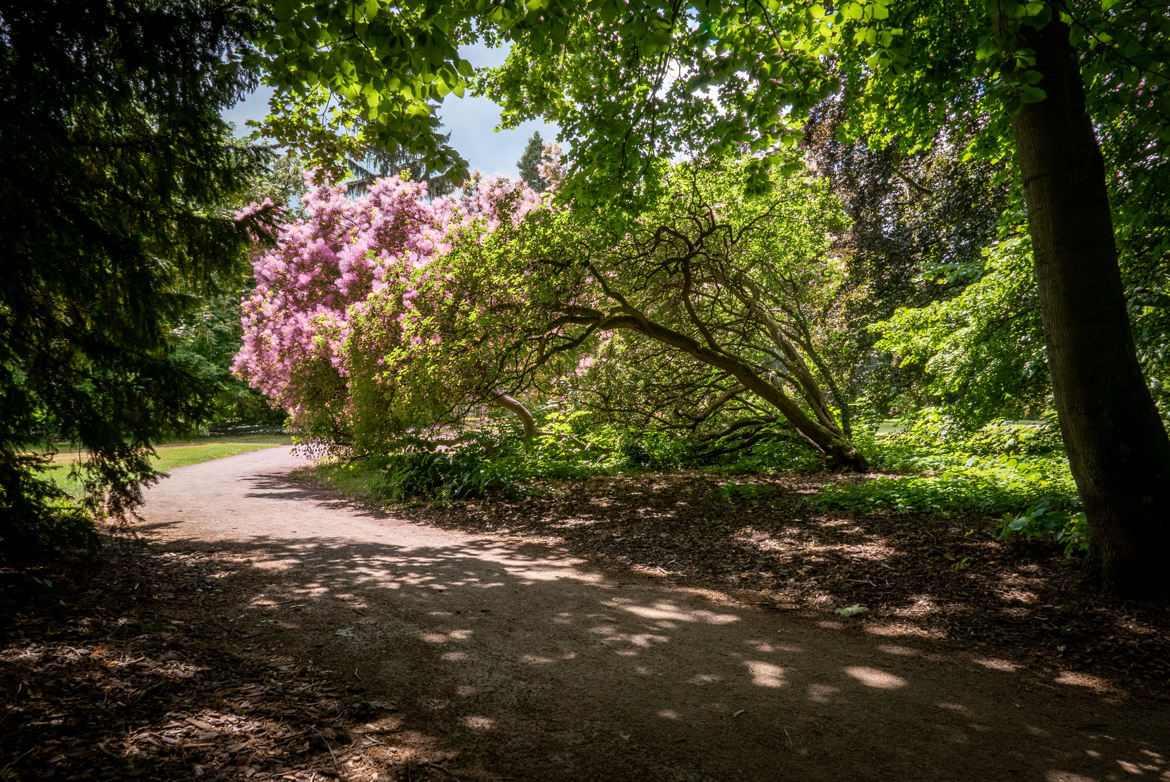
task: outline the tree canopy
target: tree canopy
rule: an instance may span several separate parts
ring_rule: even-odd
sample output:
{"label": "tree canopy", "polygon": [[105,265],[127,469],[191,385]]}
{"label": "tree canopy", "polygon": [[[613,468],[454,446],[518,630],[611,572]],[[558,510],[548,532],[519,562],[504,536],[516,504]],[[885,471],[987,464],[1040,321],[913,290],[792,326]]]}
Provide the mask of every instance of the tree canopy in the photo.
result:
{"label": "tree canopy", "polygon": [[539,133],[535,132],[529,140],[517,164],[520,176],[530,188],[538,192],[548,189],[550,183],[542,176],[539,169],[544,151],[544,142]]}

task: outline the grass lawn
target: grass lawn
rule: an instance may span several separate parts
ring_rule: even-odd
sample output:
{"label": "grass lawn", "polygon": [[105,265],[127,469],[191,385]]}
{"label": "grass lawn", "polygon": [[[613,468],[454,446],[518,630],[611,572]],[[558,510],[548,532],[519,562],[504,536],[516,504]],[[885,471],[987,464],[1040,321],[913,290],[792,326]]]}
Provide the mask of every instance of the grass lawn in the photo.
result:
{"label": "grass lawn", "polygon": [[[157,445],[154,460],[156,470],[166,472],[175,468],[271,447],[291,444],[291,439],[284,435],[254,434],[200,438]],[[79,458],[84,458],[84,453],[76,450],[62,450],[54,456],[51,467],[44,474],[67,492],[76,496],[81,492],[80,482],[69,478],[69,473],[74,462]]]}

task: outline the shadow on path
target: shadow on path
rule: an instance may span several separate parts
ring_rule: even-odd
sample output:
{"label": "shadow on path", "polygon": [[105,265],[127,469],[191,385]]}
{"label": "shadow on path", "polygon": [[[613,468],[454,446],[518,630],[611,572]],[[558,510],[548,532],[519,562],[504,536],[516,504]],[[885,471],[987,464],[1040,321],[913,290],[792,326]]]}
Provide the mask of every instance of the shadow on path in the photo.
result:
{"label": "shadow on path", "polygon": [[331,671],[338,680],[366,688],[364,698],[396,705],[400,729],[431,737],[458,757],[458,766],[492,777],[534,779],[1134,779],[1170,779],[1170,720],[1163,705],[1134,699],[1120,702],[1073,682],[1043,682],[1000,660],[961,661],[923,640],[883,639],[831,622],[817,624],[727,603],[710,594],[673,588],[643,577],[606,575],[548,546],[468,536],[414,524],[339,500],[326,490],[290,481],[280,470],[241,479],[243,500],[283,519],[284,533],[242,521],[229,538],[187,537],[185,524],[158,521],[152,527],[174,551],[230,552],[238,558],[213,575],[221,591],[201,601],[206,611],[250,636],[258,654],[283,655]]}

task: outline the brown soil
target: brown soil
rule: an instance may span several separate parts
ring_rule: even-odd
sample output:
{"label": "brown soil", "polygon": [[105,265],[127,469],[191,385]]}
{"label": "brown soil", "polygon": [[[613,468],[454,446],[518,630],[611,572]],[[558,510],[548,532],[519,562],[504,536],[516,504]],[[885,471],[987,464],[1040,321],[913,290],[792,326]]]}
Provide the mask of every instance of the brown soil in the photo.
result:
{"label": "brown soil", "polygon": [[[99,560],[0,574],[1,779],[401,779],[533,780],[1170,779],[1166,609],[1110,600],[1076,589],[1073,569],[1049,553],[992,543],[983,522],[812,514],[797,501],[818,479],[762,482],[758,491],[718,489],[729,480],[697,475],[602,479],[541,487],[546,496],[390,514],[346,502],[330,491],[289,475],[299,463],[280,448],[183,468],[150,491],[139,530],[152,543],[147,551],[124,545]],[[843,618],[835,610],[857,604],[868,612]]]}

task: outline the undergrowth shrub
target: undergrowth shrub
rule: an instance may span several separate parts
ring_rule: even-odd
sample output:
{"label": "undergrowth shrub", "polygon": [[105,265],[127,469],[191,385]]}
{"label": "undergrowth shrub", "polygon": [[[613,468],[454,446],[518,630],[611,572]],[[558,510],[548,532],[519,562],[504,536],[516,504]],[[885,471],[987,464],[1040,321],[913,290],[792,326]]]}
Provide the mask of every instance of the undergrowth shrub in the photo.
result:
{"label": "undergrowth shrub", "polygon": [[[445,501],[497,492],[511,493],[534,490],[525,483],[540,479],[586,478],[590,476],[685,467],[733,475],[822,470],[824,462],[802,439],[779,424],[762,430],[748,442],[698,440],[667,431],[632,429],[590,421],[586,414],[549,407],[538,414],[542,434],[528,442],[510,425],[486,421],[457,445],[439,449],[420,440],[404,440],[401,450],[389,454],[334,462],[320,468],[320,474],[341,489],[382,502]],[[876,427],[859,425],[859,437],[878,469],[912,474],[879,477],[861,482],[825,485],[811,502],[820,509],[950,516],[970,513],[1003,517],[994,534],[1001,539],[1025,536],[1054,540],[1070,554],[1087,548],[1087,529],[1075,487],[1052,420],[1033,423],[994,422],[969,433],[936,411],[926,411],[885,434],[873,435]],[[749,488],[750,497],[729,494],[725,499],[758,499]]]}
{"label": "undergrowth shrub", "polygon": [[[754,474],[784,472],[808,472],[824,469],[824,457],[812,449],[804,439],[782,424],[773,424],[762,429],[758,440],[744,448],[732,449],[714,458],[697,455],[688,462],[688,466],[706,467],[712,471],[729,474]],[[712,444],[717,449],[721,444],[720,440]]]}
{"label": "undergrowth shrub", "polygon": [[862,482],[834,484],[823,487],[816,500],[819,507],[866,511],[882,509],[900,513],[929,513],[951,515],[967,512],[998,514],[1018,511],[1044,499],[1069,503],[1077,497],[1066,460],[1062,458],[969,457],[965,462],[944,464],[923,474],[900,476],[885,476]]}
{"label": "undergrowth shrub", "polygon": [[1019,535],[1053,540],[1070,555],[1088,548],[1087,527],[1053,415],[1036,422],[992,421],[972,433],[936,410],[926,410],[900,423],[892,432],[876,436],[870,455],[877,469],[915,474],[881,477],[857,483],[825,485],[813,502],[819,508],[871,512],[879,510],[900,514],[923,513],[950,516],[966,513],[1001,516],[1003,520],[994,530],[997,538],[1006,539]]}
{"label": "undergrowth shrub", "polygon": [[939,457],[964,460],[970,456],[1042,456],[1063,454],[1063,448],[1055,415],[1047,414],[1037,421],[994,420],[975,430],[967,429],[958,421],[935,408],[928,408],[898,421],[892,431],[876,436],[869,452],[873,463],[880,469],[896,471],[913,471],[922,468],[923,464]]}

